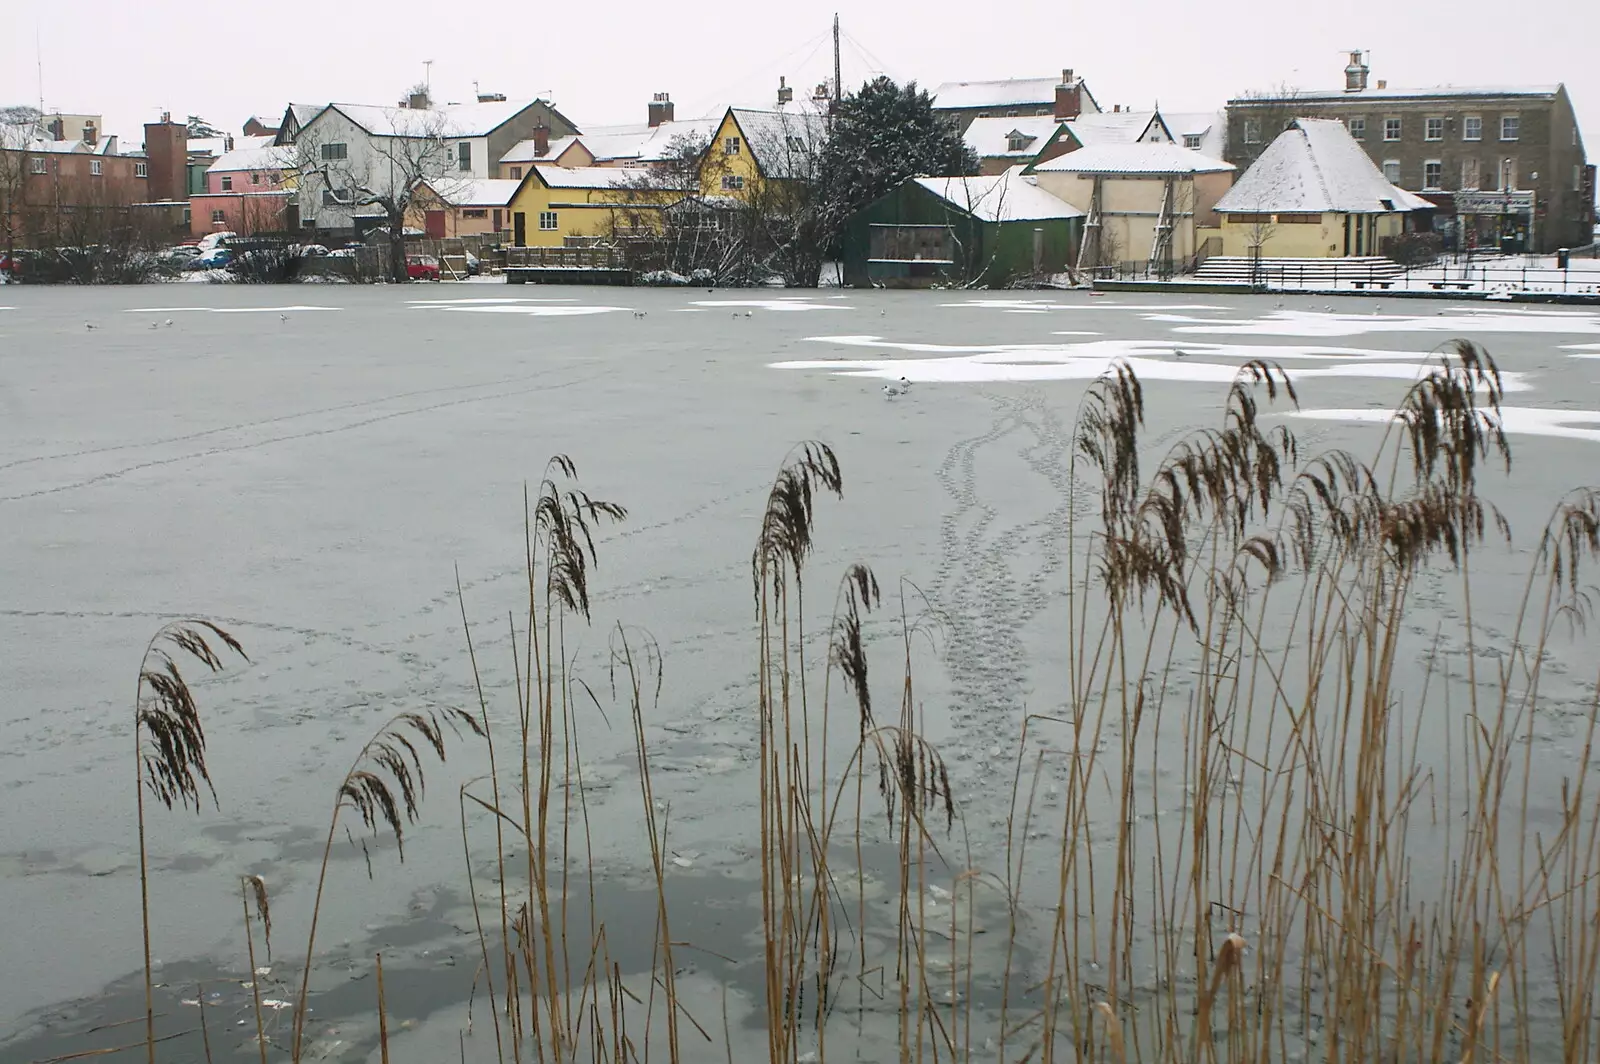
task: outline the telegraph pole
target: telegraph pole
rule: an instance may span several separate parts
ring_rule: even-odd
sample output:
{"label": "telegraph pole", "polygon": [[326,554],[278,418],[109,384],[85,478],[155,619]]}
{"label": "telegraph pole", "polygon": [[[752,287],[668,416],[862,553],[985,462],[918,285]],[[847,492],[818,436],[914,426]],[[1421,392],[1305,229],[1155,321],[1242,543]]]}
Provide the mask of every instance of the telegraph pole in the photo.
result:
{"label": "telegraph pole", "polygon": [[840,24],[839,17],[836,11],[833,20],[833,48],[834,70],[834,90],[833,94],[834,104],[836,110],[842,96],[841,54],[840,41]]}

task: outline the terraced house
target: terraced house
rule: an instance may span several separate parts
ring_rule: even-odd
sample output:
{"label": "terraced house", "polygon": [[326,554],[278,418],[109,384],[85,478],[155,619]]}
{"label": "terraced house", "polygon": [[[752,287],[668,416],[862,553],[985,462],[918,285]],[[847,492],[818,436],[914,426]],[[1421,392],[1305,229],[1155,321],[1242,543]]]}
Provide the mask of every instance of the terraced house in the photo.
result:
{"label": "terraced house", "polygon": [[1566,88],[1560,84],[1532,86],[1451,86],[1415,89],[1390,88],[1384,79],[1369,84],[1370,71],[1361,52],[1351,52],[1343,89],[1283,92],[1233,99],[1228,104],[1227,159],[1242,167],[1249,165],[1296,117],[1339,119],[1389,182],[1419,194],[1437,206],[1432,224],[1450,247],[1548,251],[1561,247],[1586,245],[1593,239],[1595,178]]}

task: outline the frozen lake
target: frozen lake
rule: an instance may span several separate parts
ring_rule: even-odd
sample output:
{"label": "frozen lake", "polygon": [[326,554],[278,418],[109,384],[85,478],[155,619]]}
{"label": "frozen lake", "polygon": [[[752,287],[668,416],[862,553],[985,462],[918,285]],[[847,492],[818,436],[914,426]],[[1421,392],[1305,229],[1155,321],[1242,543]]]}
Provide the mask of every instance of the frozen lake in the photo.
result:
{"label": "frozen lake", "polygon": [[[600,540],[594,630],[569,635],[580,668],[604,684],[608,628],[619,620],[651,630],[665,651],[665,687],[649,728],[686,897],[747,906],[754,830],[754,636],[749,559],[769,482],[791,444],[814,437],[834,446],[844,470],[844,500],[821,505],[813,573],[820,630],[836,575],[855,560],[872,565],[886,591],[910,579],[947,618],[942,638],[915,651],[930,738],[945,748],[980,855],[1006,796],[980,783],[1011,771],[1022,715],[1060,709],[1067,461],[1075,412],[1088,382],[1120,357],[1144,380],[1153,449],[1218,416],[1236,366],[1250,356],[1280,361],[1299,388],[1301,451],[1376,447],[1375,411],[1389,410],[1435,346],[1458,336],[1482,342],[1504,370],[1515,473],[1486,480],[1525,553],[1483,560],[1480,617],[1520,590],[1527,543],[1562,490],[1592,480],[1600,454],[1600,311],[1404,300],[1023,293],[744,292],[471,286],[0,288],[0,828],[0,1063],[42,1058],[46,1028],[115,981],[123,997],[140,965],[137,858],[129,765],[132,699],[140,652],[161,621],[190,613],[216,618],[244,642],[252,663],[197,686],[222,811],[151,814],[153,937],[165,971],[243,969],[237,874],[258,871],[272,883],[276,943],[290,956],[302,940],[333,791],[355,752],[386,717],[406,707],[475,706],[455,588],[458,569],[487,683],[501,697],[513,686],[504,618],[522,602],[522,492],[556,452],[572,456],[588,492],[627,505],[630,518]],[[330,969],[380,949],[449,1015],[451,1053],[478,948],[448,893],[462,883],[456,785],[487,770],[478,748],[462,743],[428,777],[428,798],[401,867],[386,842],[373,851],[385,873],[369,884],[359,851],[338,843],[334,874],[345,887],[322,914]],[[601,861],[624,885],[640,872],[630,731],[616,718],[585,736]],[[870,627],[884,705],[896,702],[900,635],[877,620]],[[903,374],[914,389],[890,402],[881,387]],[[1581,666],[1580,648],[1563,643],[1551,654]]]}

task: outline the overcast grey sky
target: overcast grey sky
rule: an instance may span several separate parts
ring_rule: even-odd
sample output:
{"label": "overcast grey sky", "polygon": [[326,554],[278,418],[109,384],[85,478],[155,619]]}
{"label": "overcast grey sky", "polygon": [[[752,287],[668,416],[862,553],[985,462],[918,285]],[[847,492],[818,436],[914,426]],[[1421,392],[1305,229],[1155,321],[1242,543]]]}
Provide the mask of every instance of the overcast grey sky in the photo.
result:
{"label": "overcast grey sky", "polygon": [[940,81],[1052,75],[1069,66],[1081,73],[1101,104],[1209,111],[1243,91],[1287,84],[1304,89],[1339,86],[1348,48],[1369,49],[1373,75],[1393,86],[1566,83],[1576,106],[1591,160],[1600,158],[1600,4],[1589,0],[1463,0],[1427,6],[1379,0],[1333,2],[1124,0],[1068,5],[1057,0],[764,2],[694,5],[625,0],[567,3],[424,0],[369,0],[353,3],[195,3],[189,0],[0,0],[0,104],[38,102],[40,57],[45,106],[105,116],[107,129],[134,147],[142,138],[141,125],[164,110],[199,115],[235,133],[251,112],[281,113],[287,101],[394,103],[430,61],[435,99],[469,100],[474,86],[516,97],[547,95],[579,126],[642,121],[652,92],[670,91],[681,118],[770,100],[780,74],[806,93],[831,66],[828,24],[837,9],[844,27],[846,87],[878,71],[933,87]]}

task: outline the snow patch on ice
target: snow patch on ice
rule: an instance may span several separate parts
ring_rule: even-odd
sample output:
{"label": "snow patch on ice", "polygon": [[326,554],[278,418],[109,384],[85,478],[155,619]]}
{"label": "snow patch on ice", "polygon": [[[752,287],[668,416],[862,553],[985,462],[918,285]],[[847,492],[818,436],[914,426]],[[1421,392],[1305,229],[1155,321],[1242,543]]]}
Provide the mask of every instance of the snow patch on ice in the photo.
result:
{"label": "snow patch on ice", "polygon": [[1040,313],[1058,310],[1085,310],[1122,309],[1140,311],[1174,311],[1227,310],[1222,306],[1203,304],[1148,304],[1105,302],[1096,300],[1074,303],[1063,303],[1042,299],[1012,298],[984,298],[960,302],[942,303],[941,307],[958,308],[992,309],[1016,313]]}
{"label": "snow patch on ice", "polygon": [[307,305],[287,305],[264,307],[202,307],[186,306],[129,308],[126,313],[175,313],[184,312],[227,313],[273,313],[315,311],[340,311],[345,308]]}
{"label": "snow patch on ice", "polygon": [[441,304],[415,308],[460,313],[500,313],[533,316],[583,316],[625,311],[630,308],[617,306],[595,305],[512,304],[496,303],[487,305],[474,303],[470,305]]}
{"label": "snow patch on ice", "polygon": [[848,310],[853,308],[816,302],[800,298],[772,299],[705,300],[693,302],[692,306],[715,309],[749,308],[776,311]]}
{"label": "snow patch on ice", "polygon": [[1474,333],[1600,333],[1600,315],[1584,312],[1525,312],[1473,307],[1472,312],[1453,311],[1427,315],[1394,315],[1280,310],[1260,319],[1205,319],[1173,314],[1149,314],[1146,320],[1173,324],[1175,333],[1322,337],[1347,336],[1375,333],[1439,332]]}
{"label": "snow patch on ice", "polygon": [[429,299],[408,301],[408,305],[419,307],[440,307],[458,305],[483,305],[533,303],[572,303],[577,301],[570,297],[497,297],[493,298]]}
{"label": "snow patch on ice", "polygon": [[1585,359],[1600,359],[1600,344],[1572,344],[1562,346],[1562,350],[1574,352],[1570,357]]}
{"label": "snow patch on ice", "polygon": [[[874,336],[809,337],[811,341],[932,356],[907,358],[791,360],[772,364],[773,369],[822,370],[841,375],[894,380],[904,376],[916,382],[957,382],[961,383],[1092,379],[1108,371],[1119,359],[1127,362],[1142,379],[1226,384],[1238,375],[1237,364],[1199,360],[1205,358],[1259,358],[1273,361],[1327,360],[1331,365],[1293,370],[1295,381],[1317,377],[1352,377],[1417,380],[1429,366],[1429,353],[1322,347],[1285,347],[1258,345],[1193,344],[1179,348],[1164,340],[1101,340],[1070,344],[1037,344],[962,346],[890,341]],[[1523,374],[1503,371],[1501,380],[1507,393],[1529,389]]]}
{"label": "snow patch on ice", "polygon": [[[1502,406],[1499,411],[1503,431],[1512,434],[1554,436],[1600,442],[1600,411],[1578,411],[1510,406]],[[1297,411],[1284,416],[1323,420],[1339,420],[1384,423],[1396,417],[1393,411],[1385,409],[1350,409],[1330,408]]]}

